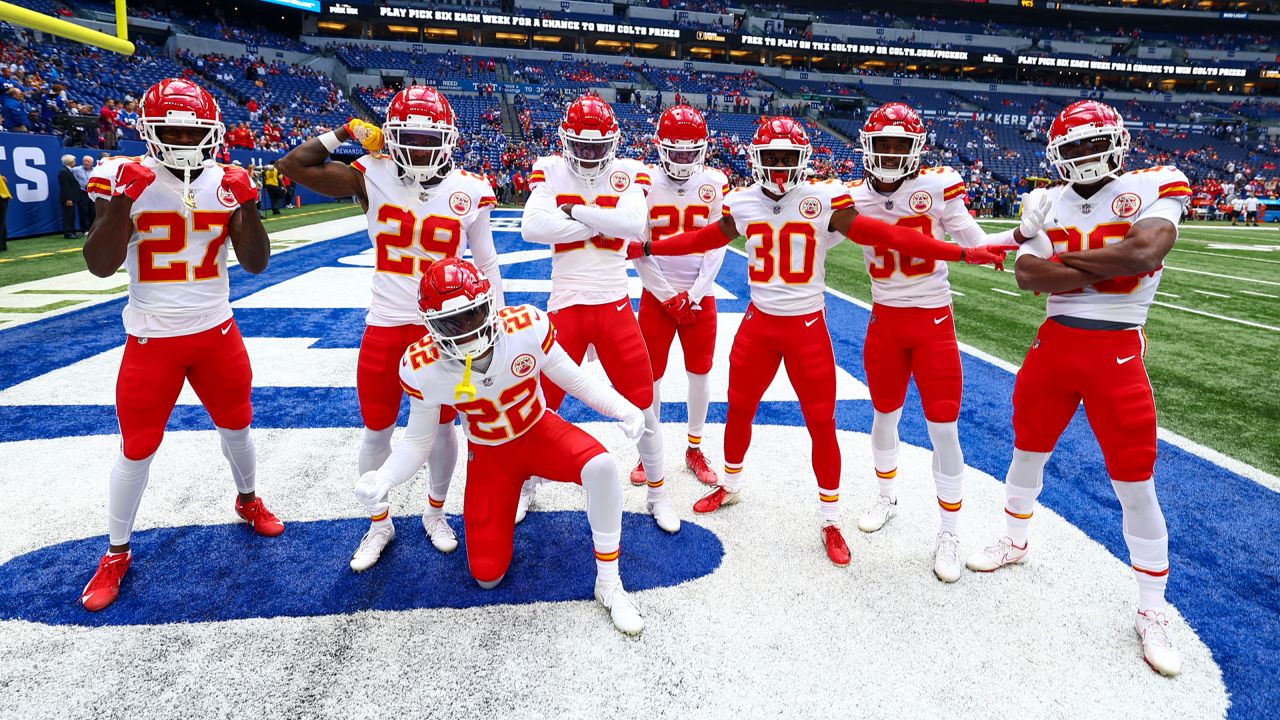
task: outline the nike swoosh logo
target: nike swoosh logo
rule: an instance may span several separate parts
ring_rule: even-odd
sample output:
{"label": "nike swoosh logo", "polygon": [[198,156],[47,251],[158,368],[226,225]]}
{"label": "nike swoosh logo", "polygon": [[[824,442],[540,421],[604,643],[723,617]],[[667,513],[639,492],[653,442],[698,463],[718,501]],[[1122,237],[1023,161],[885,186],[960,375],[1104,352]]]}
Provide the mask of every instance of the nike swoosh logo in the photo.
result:
{"label": "nike swoosh logo", "polygon": [[625,308],[626,308],[630,307],[630,303],[623,303],[617,306],[616,305],[616,310],[620,312]]}
{"label": "nike swoosh logo", "polygon": [[1122,365],[1134,359],[1137,355],[1131,355],[1124,358],[1117,357],[1116,361],[1118,365]]}
{"label": "nike swoosh logo", "polygon": [[815,318],[813,319],[805,322],[805,327],[809,327],[815,324],[819,319],[820,318]]}
{"label": "nike swoosh logo", "polygon": [[225,327],[221,329],[221,334],[226,335],[234,324],[234,322],[230,323]]}
{"label": "nike swoosh logo", "polygon": [[945,315],[939,318],[935,318],[933,321],[935,325],[941,324],[944,321],[949,317],[949,315]]}

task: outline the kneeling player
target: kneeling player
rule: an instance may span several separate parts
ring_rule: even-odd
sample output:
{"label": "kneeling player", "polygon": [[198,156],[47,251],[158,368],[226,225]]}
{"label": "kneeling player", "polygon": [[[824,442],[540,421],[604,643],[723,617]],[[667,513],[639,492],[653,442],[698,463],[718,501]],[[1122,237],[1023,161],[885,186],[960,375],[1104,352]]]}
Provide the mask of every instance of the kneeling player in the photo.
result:
{"label": "kneeling player", "polygon": [[[495,587],[505,576],[513,555],[514,518],[522,484],[532,476],[582,484],[587,493],[587,513],[593,536],[597,569],[595,597],[610,613],[615,626],[624,633],[637,634],[643,629],[643,620],[621,584],[618,568],[623,497],[614,461],[596,439],[546,409],[540,382],[542,374],[598,412],[619,419],[630,441],[638,440],[644,430],[644,414],[610,387],[586,375],[556,342],[555,330],[547,316],[531,306],[497,308],[489,281],[470,263],[453,257],[432,264],[421,278],[419,305],[428,335],[408,349],[401,362],[400,377],[412,405],[407,431],[380,469],[364,474],[356,488],[357,499],[376,516],[387,509],[390,489],[414,476],[432,450],[442,405],[451,405],[464,416],[470,456],[463,512],[468,561],[473,577],[486,589]],[[355,553],[351,565],[371,566],[395,535],[390,518],[374,522]]]}

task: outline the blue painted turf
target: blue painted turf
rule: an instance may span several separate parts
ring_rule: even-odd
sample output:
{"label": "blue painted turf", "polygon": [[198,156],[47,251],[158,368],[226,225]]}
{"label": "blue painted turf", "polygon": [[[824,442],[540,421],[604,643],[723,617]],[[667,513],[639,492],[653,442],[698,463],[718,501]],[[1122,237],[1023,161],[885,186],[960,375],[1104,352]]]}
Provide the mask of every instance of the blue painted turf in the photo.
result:
{"label": "blue painted turf", "polygon": [[[1280,524],[1280,500],[1275,492],[1162,441],[1156,478],[1171,537],[1170,597],[1213,652],[1232,698],[1231,717],[1269,719],[1280,704],[1280,688],[1270,667],[1280,648],[1280,545],[1273,539]],[[1041,501],[1123,560],[1128,560],[1120,530],[1120,514],[1095,440],[1079,412],[1049,463]],[[124,340],[119,314],[124,301],[118,301],[0,332],[0,389],[117,346]],[[965,400],[959,423],[967,463],[998,478],[1003,477],[1012,451],[1011,408],[1012,375],[979,359],[965,357]],[[357,427],[359,422],[354,388],[259,388],[254,391],[256,427]],[[250,337],[317,337],[316,347],[357,347],[362,329],[362,310],[237,310],[244,334]],[[0,425],[7,440],[110,434],[118,430],[111,406],[0,407]],[[232,269],[232,298],[238,298],[367,248],[367,238],[361,234],[304,247],[274,258],[268,271],[258,276]],[[838,363],[855,377],[865,379],[860,356],[869,312],[851,303],[830,297],[829,315]],[[723,312],[743,312],[747,293],[744,261],[730,254],[718,281],[741,299],[717,302]],[[928,447],[928,437],[914,388],[909,396],[900,431],[903,442]],[[843,400],[836,411],[839,428],[863,432],[870,430],[871,403]],[[756,422],[799,426],[803,422],[795,403],[764,403]],[[208,417],[200,407],[178,407],[171,418],[169,429],[210,429]],[[546,260],[503,267],[506,277],[549,278],[550,262]],[[77,547],[75,583],[102,547],[98,538],[95,550]],[[500,251],[528,249],[514,232],[494,232]],[[594,413],[569,400],[563,410],[570,420],[597,419]],[[508,302],[545,305],[545,294],[511,293]],[[686,411],[680,403],[663,403],[664,421],[679,422]],[[11,596],[0,595],[0,616],[18,617]],[[50,603],[72,603],[79,586],[68,597],[65,580]],[[713,403],[709,420],[723,423],[726,406]],[[755,453],[767,452],[768,433],[757,432]],[[674,579],[697,576],[689,570],[671,570]],[[629,543],[628,563],[634,564],[641,553]],[[422,533],[409,529],[401,536],[420,542]],[[359,532],[354,526],[341,530],[345,539]],[[1152,337],[1155,348],[1170,339]],[[1079,567],[1062,567],[1064,573],[1083,571]],[[862,471],[846,466],[846,477]],[[131,604],[140,594],[136,586],[131,592]],[[497,602],[500,594],[482,595]],[[796,470],[808,471],[807,461]]]}

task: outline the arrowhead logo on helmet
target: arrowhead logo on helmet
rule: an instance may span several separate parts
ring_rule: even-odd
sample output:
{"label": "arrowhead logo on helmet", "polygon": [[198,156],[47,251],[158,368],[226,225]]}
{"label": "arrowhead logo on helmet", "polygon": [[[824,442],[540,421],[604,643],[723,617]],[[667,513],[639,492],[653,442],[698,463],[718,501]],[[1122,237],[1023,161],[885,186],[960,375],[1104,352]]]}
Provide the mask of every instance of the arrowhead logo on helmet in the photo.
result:
{"label": "arrowhead logo on helmet", "polygon": [[926,139],[926,130],[918,113],[905,103],[893,102],[881,106],[871,113],[859,136],[859,145],[863,155],[863,163],[866,174],[881,182],[892,183],[915,174],[919,169]]}
{"label": "arrowhead logo on helmet", "polygon": [[386,118],[382,128],[387,150],[405,178],[421,183],[425,183],[448,174],[453,162],[452,154],[458,139],[455,114],[445,96],[434,87],[414,85],[404,88],[394,96],[388,108]]}
{"label": "arrowhead logo on helmet", "polygon": [[1083,100],[1070,104],[1058,114],[1050,128],[1046,156],[1063,179],[1071,183],[1092,183],[1105,178],[1119,176],[1130,145],[1130,136],[1119,113],[1109,105],[1093,100]]}
{"label": "arrowhead logo on helmet", "polygon": [[666,109],[660,116],[655,141],[663,170],[673,180],[685,180],[701,172],[704,166],[707,146],[708,130],[704,117],[698,110],[686,105],[677,105]]}
{"label": "arrowhead logo on helmet", "polygon": [[803,178],[812,152],[812,147],[805,131],[799,122],[789,117],[777,116],[763,119],[748,148],[752,178],[766,190],[779,195],[784,195],[797,186]]}
{"label": "arrowhead logo on helmet", "polygon": [[455,257],[447,257],[431,264],[423,274],[419,284],[419,312],[428,331],[441,354],[454,359],[464,359],[468,356],[477,357],[488,351],[495,342],[499,318],[493,300],[493,291],[489,280],[471,262]]}
{"label": "arrowhead logo on helmet", "polygon": [[609,104],[596,95],[583,95],[573,101],[567,110],[558,131],[562,155],[572,174],[591,185],[605,174],[616,154],[620,138],[620,129],[614,113]]}

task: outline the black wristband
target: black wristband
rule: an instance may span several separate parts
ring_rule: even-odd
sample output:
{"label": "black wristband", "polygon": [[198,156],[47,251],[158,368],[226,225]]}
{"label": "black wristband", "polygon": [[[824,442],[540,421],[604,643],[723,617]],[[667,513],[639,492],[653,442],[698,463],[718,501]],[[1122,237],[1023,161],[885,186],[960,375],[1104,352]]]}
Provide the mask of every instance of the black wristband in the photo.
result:
{"label": "black wristband", "polygon": [[647,257],[652,255],[651,249],[652,241],[650,240],[645,240],[642,244],[643,251],[643,255]]}

